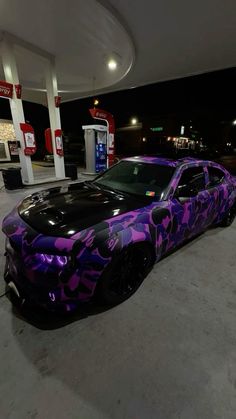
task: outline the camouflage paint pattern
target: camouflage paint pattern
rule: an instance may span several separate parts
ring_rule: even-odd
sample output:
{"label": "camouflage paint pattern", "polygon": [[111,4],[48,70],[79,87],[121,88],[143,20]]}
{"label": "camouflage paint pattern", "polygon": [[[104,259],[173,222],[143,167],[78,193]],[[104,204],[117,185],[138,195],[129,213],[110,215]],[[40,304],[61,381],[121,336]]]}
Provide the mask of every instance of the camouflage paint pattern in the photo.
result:
{"label": "camouflage paint pattern", "polygon": [[[37,232],[24,222],[16,208],[3,220],[3,230],[8,238],[7,251],[10,260],[9,267],[11,276],[19,287],[30,298],[35,294],[35,301],[49,308],[60,305],[69,311],[74,309],[78,302],[88,301],[93,295],[99,279],[115,253],[128,246],[140,242],[148,242],[153,249],[157,261],[166,253],[186,240],[203,231],[212,224],[220,222],[229,208],[236,202],[236,179],[229,174],[225,169],[215,163],[201,161],[188,158],[175,161],[165,159],[146,157],[131,159],[137,161],[168,165],[176,168],[163,200],[156,202],[152,199],[147,206],[103,221],[95,225],[76,233],[69,238],[46,236]],[[197,197],[189,198],[182,202],[173,196],[182,173],[187,167],[204,166],[206,185],[209,181],[207,167],[211,164],[225,172],[225,182],[215,187],[199,192]],[[40,260],[39,253],[50,254],[66,255],[72,258],[66,266],[52,266]],[[27,284],[31,286],[26,293]]]}

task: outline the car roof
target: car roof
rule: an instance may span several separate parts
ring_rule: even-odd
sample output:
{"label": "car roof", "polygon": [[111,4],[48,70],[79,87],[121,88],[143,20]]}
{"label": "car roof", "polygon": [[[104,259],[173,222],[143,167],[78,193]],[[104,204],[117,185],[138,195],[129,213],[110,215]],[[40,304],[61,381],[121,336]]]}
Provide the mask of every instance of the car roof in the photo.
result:
{"label": "car roof", "polygon": [[190,163],[198,164],[202,164],[202,163],[206,164],[210,163],[210,162],[203,160],[190,157],[186,157],[178,159],[167,158],[163,157],[147,156],[136,156],[132,157],[126,158],[124,160],[132,161],[136,161],[146,163],[150,163],[163,165],[173,167],[178,167],[187,164],[192,164]]}

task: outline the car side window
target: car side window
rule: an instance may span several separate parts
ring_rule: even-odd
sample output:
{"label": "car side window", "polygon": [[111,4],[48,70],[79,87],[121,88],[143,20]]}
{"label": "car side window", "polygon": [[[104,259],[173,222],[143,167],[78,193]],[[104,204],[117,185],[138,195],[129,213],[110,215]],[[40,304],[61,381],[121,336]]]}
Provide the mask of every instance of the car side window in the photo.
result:
{"label": "car side window", "polygon": [[200,167],[194,167],[185,169],[182,174],[178,185],[178,189],[185,188],[183,187],[188,187],[194,189],[198,192],[205,189],[205,175],[202,167],[198,166]]}
{"label": "car side window", "polygon": [[225,173],[221,170],[215,167],[209,166],[208,169],[209,179],[208,186],[209,188],[212,187],[216,186],[223,182],[223,181],[225,178]]}

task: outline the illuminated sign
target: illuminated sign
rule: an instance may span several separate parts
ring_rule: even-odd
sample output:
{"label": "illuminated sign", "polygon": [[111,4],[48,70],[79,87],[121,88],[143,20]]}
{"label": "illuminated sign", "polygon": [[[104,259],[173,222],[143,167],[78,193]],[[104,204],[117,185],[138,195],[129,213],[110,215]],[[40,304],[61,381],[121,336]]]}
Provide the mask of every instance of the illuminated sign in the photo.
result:
{"label": "illuminated sign", "polygon": [[9,83],[4,81],[0,81],[0,97],[8,98],[12,98],[13,92],[13,85]]}
{"label": "illuminated sign", "polygon": [[163,131],[163,127],[154,127],[149,129],[151,129],[151,131],[156,132],[162,132]]}

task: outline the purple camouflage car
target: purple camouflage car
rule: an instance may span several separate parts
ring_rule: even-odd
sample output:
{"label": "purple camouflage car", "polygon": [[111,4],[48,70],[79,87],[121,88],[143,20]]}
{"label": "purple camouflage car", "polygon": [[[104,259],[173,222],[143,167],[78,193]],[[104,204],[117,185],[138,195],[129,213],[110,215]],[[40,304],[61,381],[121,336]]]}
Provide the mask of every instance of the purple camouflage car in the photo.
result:
{"label": "purple camouflage car", "polygon": [[186,158],[177,160],[149,157],[133,157],[121,161],[92,181],[80,182],[35,193],[25,198],[3,221],[3,231],[6,236],[6,260],[5,279],[21,300],[53,310],[62,309],[68,311],[75,309],[79,303],[89,301],[95,296],[107,304],[117,304],[131,296],[138,288],[154,263],[167,253],[189,239],[205,230],[212,224],[226,226],[231,225],[236,213],[236,179],[217,163]]}

